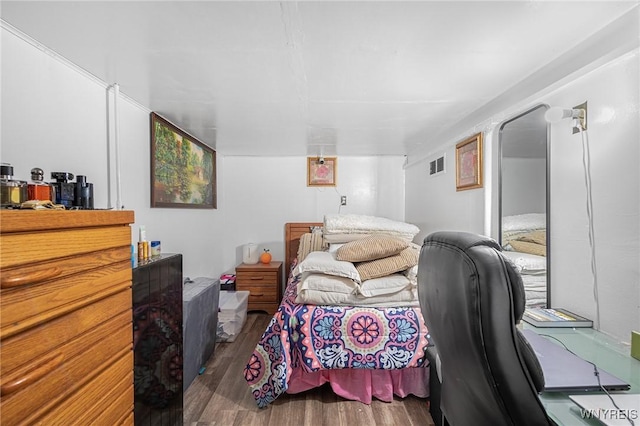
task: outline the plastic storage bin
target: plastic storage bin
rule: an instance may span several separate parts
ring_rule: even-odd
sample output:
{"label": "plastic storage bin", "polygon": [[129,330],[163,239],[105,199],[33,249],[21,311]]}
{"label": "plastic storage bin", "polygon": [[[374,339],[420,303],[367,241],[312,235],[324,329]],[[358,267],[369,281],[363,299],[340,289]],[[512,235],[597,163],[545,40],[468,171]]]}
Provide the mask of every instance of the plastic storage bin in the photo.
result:
{"label": "plastic storage bin", "polygon": [[218,319],[217,342],[233,342],[242,328],[246,319],[249,291],[220,291],[220,297]]}
{"label": "plastic storage bin", "polygon": [[184,330],[183,359],[183,392],[187,389],[198,374],[200,370],[214,354],[217,336],[220,284],[219,280],[211,278],[200,277],[184,283],[183,290],[183,326]]}

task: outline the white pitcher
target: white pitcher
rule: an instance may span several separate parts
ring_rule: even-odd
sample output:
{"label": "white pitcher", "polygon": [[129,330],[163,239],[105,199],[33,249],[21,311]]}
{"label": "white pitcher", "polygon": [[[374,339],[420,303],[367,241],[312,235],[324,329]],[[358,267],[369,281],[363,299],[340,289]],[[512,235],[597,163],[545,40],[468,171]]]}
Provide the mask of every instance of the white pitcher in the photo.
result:
{"label": "white pitcher", "polygon": [[248,243],[243,246],[243,262],[246,264],[257,264],[259,260],[258,248],[256,244]]}

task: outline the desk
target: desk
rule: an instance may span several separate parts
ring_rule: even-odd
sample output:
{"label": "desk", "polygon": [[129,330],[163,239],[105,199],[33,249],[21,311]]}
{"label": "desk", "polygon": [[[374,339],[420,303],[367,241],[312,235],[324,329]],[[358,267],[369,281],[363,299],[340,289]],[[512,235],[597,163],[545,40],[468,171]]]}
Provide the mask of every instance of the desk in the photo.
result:
{"label": "desk", "polygon": [[[550,335],[560,340],[572,351],[584,359],[594,363],[599,367],[618,377],[627,381],[631,384],[631,389],[624,393],[640,393],[640,362],[630,356],[630,348],[607,335],[591,328],[546,328],[534,327],[524,322],[524,327],[541,334]],[[568,398],[569,393],[557,392],[543,392],[540,397],[543,405],[552,419],[560,425],[599,424],[596,420],[585,420],[581,418],[579,407]]]}

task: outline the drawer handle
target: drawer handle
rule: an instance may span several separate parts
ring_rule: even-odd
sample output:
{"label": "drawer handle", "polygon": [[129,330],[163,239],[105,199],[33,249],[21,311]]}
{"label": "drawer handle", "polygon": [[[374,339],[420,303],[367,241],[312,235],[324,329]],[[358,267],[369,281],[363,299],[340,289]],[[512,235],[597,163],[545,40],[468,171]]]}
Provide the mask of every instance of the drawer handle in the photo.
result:
{"label": "drawer handle", "polygon": [[49,269],[29,272],[28,271],[20,270],[20,274],[3,273],[0,282],[0,288],[7,289],[22,286],[27,284],[36,283],[58,277],[62,274],[62,270],[58,267],[53,267]]}
{"label": "drawer handle", "polygon": [[262,293],[252,293],[251,295],[256,297],[260,297],[265,295]]}
{"label": "drawer handle", "polygon": [[64,353],[58,352],[46,357],[44,357],[38,360],[39,364],[30,366],[28,371],[25,374],[22,370],[18,378],[10,377],[0,387],[0,396],[3,397],[23,389],[27,387],[53,371],[59,366],[61,365],[64,359]]}
{"label": "drawer handle", "polygon": [[254,280],[262,280],[265,278],[263,277],[252,277],[249,279]]}

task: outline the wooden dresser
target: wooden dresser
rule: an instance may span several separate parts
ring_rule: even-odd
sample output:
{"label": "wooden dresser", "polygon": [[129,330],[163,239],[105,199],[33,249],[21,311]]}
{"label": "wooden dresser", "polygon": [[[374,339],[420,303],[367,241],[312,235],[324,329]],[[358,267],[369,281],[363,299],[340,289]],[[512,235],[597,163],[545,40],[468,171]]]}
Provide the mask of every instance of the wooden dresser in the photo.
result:
{"label": "wooden dresser", "polygon": [[248,302],[247,310],[262,310],[273,315],[277,311],[282,297],[282,262],[273,261],[268,264],[248,264],[242,263],[236,267],[236,290],[250,292]]}
{"label": "wooden dresser", "polygon": [[135,220],[133,211],[23,211],[1,210],[0,218],[0,423],[9,425],[20,424],[86,424],[133,425],[133,393],[131,224]]}

